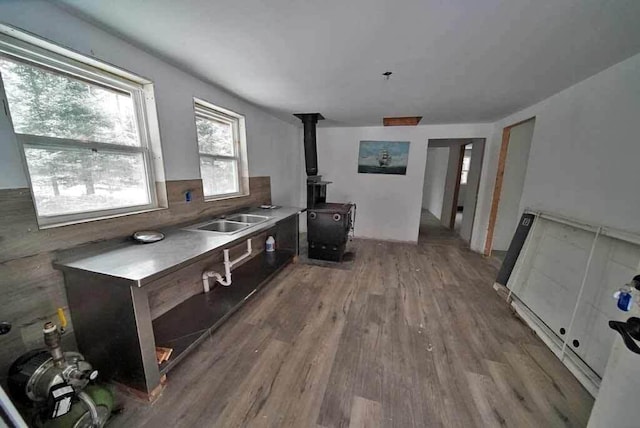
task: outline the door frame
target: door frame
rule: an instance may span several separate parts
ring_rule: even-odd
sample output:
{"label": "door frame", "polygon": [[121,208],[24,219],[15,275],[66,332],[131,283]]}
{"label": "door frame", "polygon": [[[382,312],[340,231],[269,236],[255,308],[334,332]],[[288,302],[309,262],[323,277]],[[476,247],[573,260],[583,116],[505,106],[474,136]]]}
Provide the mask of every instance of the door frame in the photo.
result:
{"label": "door frame", "polygon": [[[486,145],[486,138],[482,138],[477,141],[473,140],[473,148],[480,144],[482,145],[482,150],[475,152],[480,156],[477,164],[479,169],[475,187],[471,189],[467,183],[467,192],[471,190],[473,191],[474,196],[472,210],[463,210],[463,226],[465,221],[465,215],[471,216],[468,242],[464,237],[461,238],[470,244],[473,237],[474,226],[477,209],[480,184],[482,177],[484,156]],[[471,172],[475,172],[472,166],[475,161],[472,148],[469,176],[471,175]]]}
{"label": "door frame", "polygon": [[485,242],[484,255],[488,257],[491,253],[493,244],[493,240],[499,207],[500,200],[504,177],[505,168],[511,129],[522,124],[535,119],[535,116],[526,119],[503,128],[502,137],[501,148],[500,150],[492,200],[486,239]]}
{"label": "door frame", "polygon": [[459,192],[461,183],[461,174],[462,170],[465,151],[465,147],[470,143],[466,143],[459,146],[460,150],[456,174],[456,180],[453,197],[451,212],[451,216],[449,220],[449,227],[451,230],[455,230],[455,221],[457,213]]}

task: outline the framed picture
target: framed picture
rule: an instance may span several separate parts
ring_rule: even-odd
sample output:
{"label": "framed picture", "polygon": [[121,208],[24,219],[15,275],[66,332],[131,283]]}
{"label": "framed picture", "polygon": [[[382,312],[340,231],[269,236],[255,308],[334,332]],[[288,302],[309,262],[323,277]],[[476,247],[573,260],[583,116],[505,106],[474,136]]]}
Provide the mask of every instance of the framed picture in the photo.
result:
{"label": "framed picture", "polygon": [[406,175],[410,142],[406,141],[360,141],[358,164],[358,173],[385,174]]}

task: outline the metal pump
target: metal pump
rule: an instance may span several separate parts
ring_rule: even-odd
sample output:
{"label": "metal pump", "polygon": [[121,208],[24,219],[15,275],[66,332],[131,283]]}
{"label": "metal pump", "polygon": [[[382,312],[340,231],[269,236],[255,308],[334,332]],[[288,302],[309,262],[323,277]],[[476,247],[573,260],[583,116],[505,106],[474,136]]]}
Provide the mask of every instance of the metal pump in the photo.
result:
{"label": "metal pump", "polygon": [[14,400],[31,408],[34,418],[33,425],[47,427],[99,428],[104,426],[111,413],[113,406],[113,395],[109,390],[90,383],[97,378],[98,374],[79,352],[63,352],[60,345],[61,333],[55,324],[48,322],[43,327],[44,342],[47,348],[33,350],[22,355],[10,367],[8,379],[9,392]]}

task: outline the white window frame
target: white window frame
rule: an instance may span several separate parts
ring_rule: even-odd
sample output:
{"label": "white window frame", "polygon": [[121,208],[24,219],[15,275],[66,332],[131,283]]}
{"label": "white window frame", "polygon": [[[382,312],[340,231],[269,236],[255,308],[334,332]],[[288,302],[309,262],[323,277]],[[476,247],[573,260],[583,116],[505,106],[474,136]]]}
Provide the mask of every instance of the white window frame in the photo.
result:
{"label": "white window frame", "polygon": [[[62,149],[76,149],[117,153],[141,153],[143,158],[149,200],[148,204],[48,216],[42,216],[38,212],[34,194],[33,200],[38,222],[40,228],[47,228],[148,211],[159,208],[154,161],[161,161],[161,155],[152,152],[151,148],[150,115],[154,120],[153,125],[157,126],[152,85],[150,81],[115,67],[84,56],[4,25],[0,25],[0,56],[6,57],[11,61],[20,62],[74,78],[87,81],[91,84],[130,94],[134,108],[135,124],[137,128],[140,146],[130,146],[108,143],[79,140],[15,133],[22,159],[23,166],[32,194],[33,188],[25,154],[25,147],[54,147]],[[0,75],[0,93],[5,99],[3,83]],[[11,123],[10,110],[9,121]],[[159,138],[157,146],[159,150]]]}
{"label": "white window frame", "polygon": [[[198,149],[199,159],[204,158],[208,158],[214,160],[235,160],[237,164],[236,172],[237,192],[210,195],[204,194],[204,181],[202,169],[200,169],[201,177],[203,180],[203,192],[205,201],[212,201],[245,196],[249,195],[246,148],[246,138],[245,117],[242,115],[215,105],[200,99],[194,98],[194,124],[197,117],[229,123],[232,128],[232,132],[234,156],[217,155],[201,152],[198,145]],[[198,138],[197,133],[196,129],[196,138]]]}

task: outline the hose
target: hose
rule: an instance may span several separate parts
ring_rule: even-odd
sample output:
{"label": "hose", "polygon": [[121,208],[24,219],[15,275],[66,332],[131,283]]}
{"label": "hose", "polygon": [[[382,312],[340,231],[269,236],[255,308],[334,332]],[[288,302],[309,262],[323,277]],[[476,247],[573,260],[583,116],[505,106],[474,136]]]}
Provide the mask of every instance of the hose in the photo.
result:
{"label": "hose", "polygon": [[79,399],[84,402],[87,406],[89,410],[91,417],[92,423],[92,427],[96,428],[100,428],[101,424],[99,418],[96,405],[89,395],[86,392],[82,391],[78,393]]}

